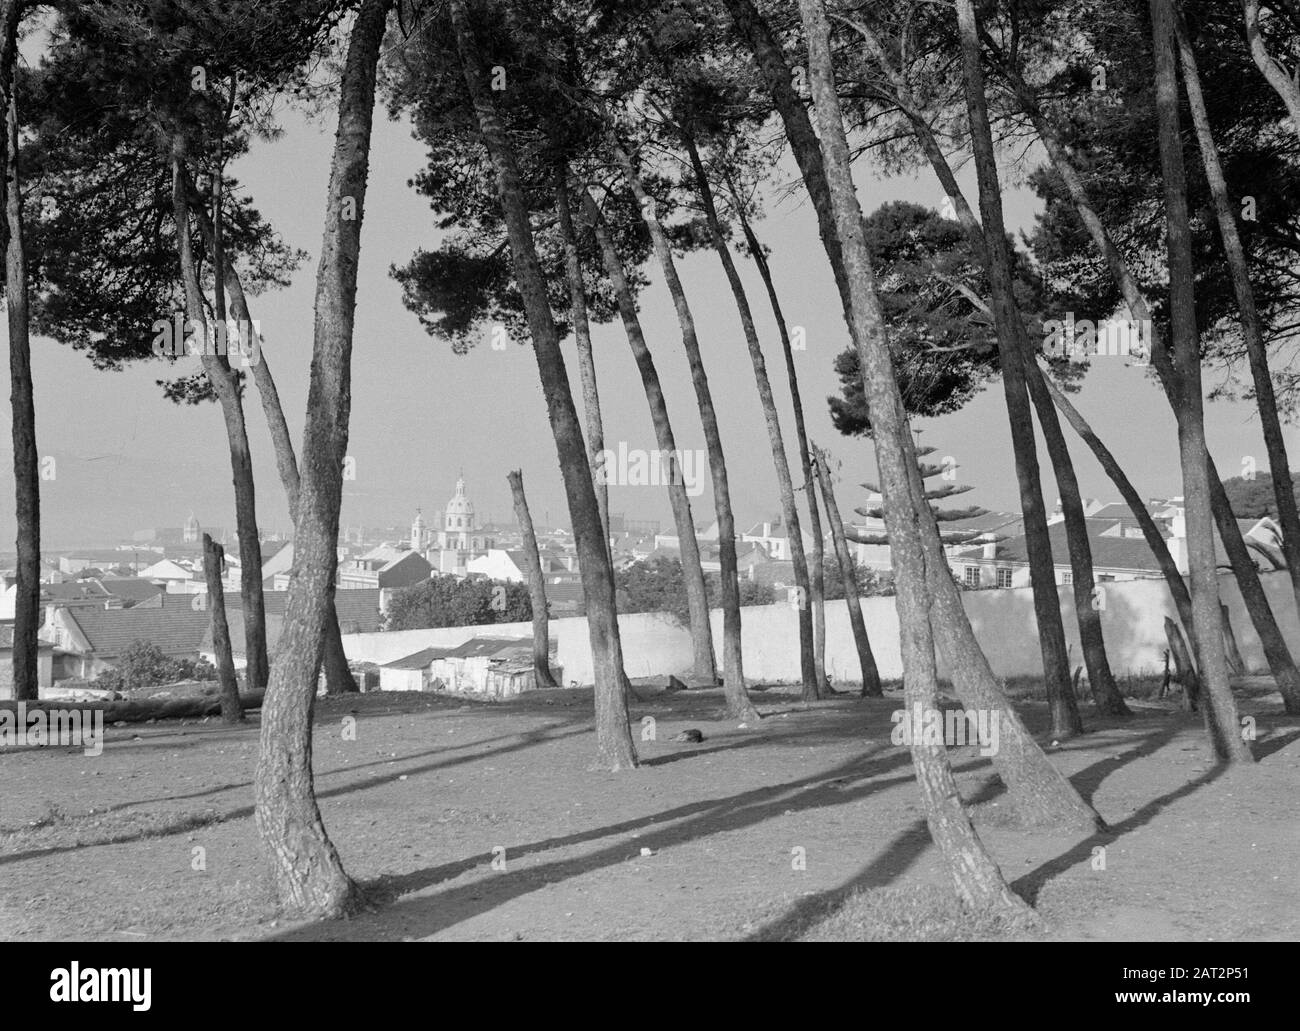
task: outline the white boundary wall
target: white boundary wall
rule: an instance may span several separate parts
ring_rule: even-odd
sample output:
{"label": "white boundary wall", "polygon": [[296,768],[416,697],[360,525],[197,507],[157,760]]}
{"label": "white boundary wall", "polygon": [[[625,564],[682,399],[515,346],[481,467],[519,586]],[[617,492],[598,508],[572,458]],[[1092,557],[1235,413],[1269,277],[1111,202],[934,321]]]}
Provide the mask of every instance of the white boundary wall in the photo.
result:
{"label": "white boundary wall", "polygon": [[[1150,673],[1161,670],[1165,643],[1163,618],[1176,612],[1163,580],[1137,580],[1105,584],[1099,603],[1111,667],[1117,675]],[[1030,588],[963,592],[963,601],[977,637],[998,677],[1041,675],[1041,661]],[[755,682],[793,682],[799,677],[797,612],[786,603],[744,608],[743,613],[743,646],[746,678]],[[631,677],[662,676],[688,669],[693,658],[688,631],[661,613],[623,615],[619,620],[627,672]],[[454,647],[475,636],[531,636],[531,623],[523,623],[347,635],[343,639],[348,659],[384,664],[428,647]],[[864,618],[881,676],[889,680],[902,677],[897,615],[893,597],[861,598]],[[566,680],[586,685],[592,681],[592,665],[586,620],[582,618],[551,619],[550,630]],[[826,604],[826,668],[835,681],[858,681],[860,670],[844,601]],[[1261,647],[1242,603],[1234,576],[1221,576],[1220,589],[1248,670],[1267,670]],[[1283,633],[1294,652],[1300,640],[1300,622],[1286,572],[1260,575]],[[1082,665],[1071,587],[1061,586],[1061,607],[1073,666]],[[714,610],[712,620],[719,664],[722,658],[722,612]]]}

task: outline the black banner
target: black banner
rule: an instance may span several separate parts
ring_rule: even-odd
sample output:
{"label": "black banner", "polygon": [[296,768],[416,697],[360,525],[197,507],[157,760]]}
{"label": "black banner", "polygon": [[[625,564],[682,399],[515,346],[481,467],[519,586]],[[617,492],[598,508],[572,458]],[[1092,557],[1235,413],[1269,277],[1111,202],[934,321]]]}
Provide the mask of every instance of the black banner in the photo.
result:
{"label": "black banner", "polygon": [[[327,957],[321,949],[283,951],[273,959],[218,959],[211,944],[163,943],[23,944],[6,949],[6,1017],[15,1021],[26,1015],[68,1016],[78,1020],[109,1015],[127,1023],[201,1014],[216,1020],[267,1014],[339,1021],[422,998],[433,989],[448,1003],[455,998],[445,979],[467,965],[464,957],[441,949],[435,958],[422,949],[335,946]],[[1082,1017],[1128,1013],[1153,1016],[1175,1009],[1181,1018],[1196,1010],[1228,1018],[1286,1005],[1292,996],[1283,950],[1266,944],[1209,943],[1205,945],[1031,943],[918,957],[914,948],[878,944],[868,956],[845,957],[855,968],[850,985],[868,985],[863,1016],[873,1016],[872,997],[883,992],[890,1018],[903,1017],[911,1007],[933,1007],[937,1017],[956,999],[964,1016],[982,996],[998,1011],[1044,1006],[1038,1013]],[[623,978],[630,994],[659,996],[665,1014],[687,1003],[694,1019],[713,1013],[731,1018],[750,1010],[772,1015],[767,997],[774,993],[788,1002],[791,1016],[827,1005],[838,975],[833,962],[819,964],[811,982],[790,972],[784,988],[771,985],[736,994],[733,979],[702,968],[695,977],[655,987],[656,976]],[[553,998],[555,968],[546,962],[485,967],[480,962],[463,986],[478,996],[491,978],[507,978],[518,1005],[535,1013],[536,990]],[[570,995],[593,974],[585,957],[583,975],[568,986]],[[588,1005],[581,997],[565,1001],[568,1012],[582,1012]],[[389,1001],[377,1003],[377,993],[388,993]],[[494,991],[493,1017],[500,1014]]]}

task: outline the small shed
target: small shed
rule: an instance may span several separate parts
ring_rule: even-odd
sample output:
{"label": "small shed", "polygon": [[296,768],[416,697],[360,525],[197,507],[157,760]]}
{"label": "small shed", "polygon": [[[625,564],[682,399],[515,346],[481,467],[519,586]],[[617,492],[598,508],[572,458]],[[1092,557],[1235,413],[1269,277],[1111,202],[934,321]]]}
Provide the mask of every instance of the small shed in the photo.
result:
{"label": "small shed", "polygon": [[[430,675],[450,692],[478,695],[497,698],[512,697],[536,687],[533,674],[531,638],[475,637],[432,661]],[[558,682],[562,682],[562,669],[552,660],[551,665]],[[558,652],[558,642],[552,641],[549,646],[552,653]]]}
{"label": "small shed", "polygon": [[440,648],[426,648],[379,667],[379,690],[384,691],[433,691],[431,670],[434,662],[447,654],[448,649]]}

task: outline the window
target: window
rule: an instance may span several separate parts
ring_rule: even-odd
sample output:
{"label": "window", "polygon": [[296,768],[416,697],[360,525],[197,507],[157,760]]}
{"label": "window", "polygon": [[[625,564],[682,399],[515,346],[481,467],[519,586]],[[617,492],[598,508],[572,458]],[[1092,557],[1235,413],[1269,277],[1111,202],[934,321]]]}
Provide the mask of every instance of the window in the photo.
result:
{"label": "window", "polygon": [[1013,571],[1009,568],[1001,567],[996,570],[996,586],[999,588],[1008,588],[1012,586],[1012,581]]}
{"label": "window", "polygon": [[1069,585],[1073,584],[1073,571],[1063,571],[1061,583],[1064,585]]}
{"label": "window", "polygon": [[978,566],[965,566],[963,574],[965,585],[969,587],[978,587],[980,584],[980,570]]}

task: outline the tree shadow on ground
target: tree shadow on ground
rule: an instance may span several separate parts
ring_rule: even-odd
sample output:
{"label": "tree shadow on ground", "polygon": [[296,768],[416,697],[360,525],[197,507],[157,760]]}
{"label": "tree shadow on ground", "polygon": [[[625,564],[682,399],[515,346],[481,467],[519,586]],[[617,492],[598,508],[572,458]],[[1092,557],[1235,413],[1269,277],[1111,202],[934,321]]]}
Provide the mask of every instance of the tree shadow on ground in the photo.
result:
{"label": "tree shadow on ground", "polygon": [[[837,887],[803,897],[785,913],[747,935],[747,941],[793,941],[840,908],[853,896],[865,889],[884,888],[906,871],[931,844],[925,818],[921,818],[896,836],[887,848],[854,876]],[[1150,821],[1168,805],[1210,781],[1213,776],[1200,778],[1149,803],[1128,819],[1084,839],[1063,855],[1011,883],[1011,887],[1033,905],[1045,883],[1076,862],[1092,860],[1092,847],[1098,842],[1107,842]],[[1108,756],[1069,777],[1090,805],[1102,781],[1122,767],[1154,754],[1175,739],[1185,726],[1174,723],[1154,726],[1137,747],[1117,756]],[[968,808],[980,805],[1005,792],[1001,781],[994,777],[966,801]],[[1298,731],[1267,741],[1268,748],[1257,747],[1256,754],[1261,759],[1300,735]]]}
{"label": "tree shadow on ground", "polygon": [[[843,906],[848,899],[862,890],[887,887],[906,872],[932,844],[926,820],[921,816],[897,834],[885,849],[855,875],[837,887],[804,896],[795,902],[787,912],[761,926],[746,936],[745,941],[794,941],[815,924],[826,918]],[[969,808],[987,803],[1006,793],[1002,781],[994,775],[989,777],[964,803]],[[954,772],[971,772],[968,767],[953,765]]]}
{"label": "tree shadow on ground", "polygon": [[761,743],[771,744],[770,740],[758,734],[743,739],[696,748],[685,748],[676,752],[642,758],[639,762],[639,766],[652,768],[665,766],[673,763],[702,757],[708,755],[737,750]]}
{"label": "tree shadow on ground", "polygon": [[[481,759],[492,759],[530,747],[595,731],[590,713],[577,711],[565,719],[552,708],[533,705],[527,715],[546,715],[555,721],[533,729],[449,745],[442,745],[395,759],[386,758],[315,772],[318,785],[322,778],[343,775],[370,768],[393,766],[391,771],[356,782],[316,791],[318,801],[387,784],[400,774],[411,776],[453,767]],[[642,765],[652,767],[762,742],[806,743],[808,737],[849,738],[862,734],[858,721],[844,721],[829,732],[822,726],[801,727],[784,723],[772,723],[773,735],[764,734],[761,730],[746,731],[744,739],[706,749],[692,749],[643,758]],[[105,840],[47,847],[0,855],[0,866],[48,856],[107,845],[125,844],[162,834],[129,831],[118,836],[106,835]],[[185,793],[177,793],[111,805],[97,811],[98,818],[152,804],[189,801],[253,787],[251,779]],[[521,739],[514,745],[466,754],[413,767],[401,765],[428,756],[441,755],[514,739]],[[247,805],[221,813],[217,818],[222,822],[251,817],[254,807]],[[245,732],[245,727],[224,727],[197,736],[193,745],[218,734]],[[483,709],[507,715],[511,709],[484,703]],[[317,714],[317,723],[336,714]],[[415,709],[406,714],[418,715],[430,710]]]}
{"label": "tree shadow on ground", "polygon": [[[391,783],[397,776],[419,774],[453,767],[480,759],[491,758],[523,750],[535,745],[590,732],[590,728],[572,728],[561,733],[547,734],[552,728],[540,728],[502,737],[524,738],[517,744],[412,767],[406,767],[351,783],[316,792],[317,801]],[[117,837],[110,836],[105,840],[24,851],[0,856],[0,866],[50,855],[106,845],[123,844],[149,837],[161,837],[167,834],[129,832]],[[166,796],[155,801],[179,801],[232,789],[252,787],[251,781],[184,795]],[[254,807],[247,805],[218,814],[215,821],[224,822],[253,816]],[[400,762],[401,760],[383,759],[331,771],[316,776],[344,773],[374,766]],[[448,748],[438,748],[411,756],[408,760],[482,744],[481,740]],[[145,803],[130,803],[96,814],[101,818],[105,815]],[[170,833],[179,833],[189,828],[182,828]]]}
{"label": "tree shadow on ground", "polygon": [[[1110,825],[1108,831],[1090,835],[1065,852],[1012,882],[1010,886],[1034,905],[1044,886],[1053,879],[1078,863],[1091,861],[1093,848],[1110,842],[1149,823],[1163,810],[1230,772],[1234,768],[1218,763],[1190,781],[1146,803],[1124,820]],[[1299,729],[1258,742],[1255,749],[1256,758],[1261,761],[1300,737]],[[1127,763],[1155,750],[1144,744],[1123,760]]]}
{"label": "tree shadow on ground", "polygon": [[[403,762],[438,754],[474,747],[518,737],[523,733],[543,732],[573,725],[581,720],[568,720],[558,722],[530,731],[503,734],[452,745],[440,745],[423,751],[401,756],[395,760],[391,757],[324,770],[314,770],[315,780],[396,762]],[[217,786],[190,793],[159,796],[148,799],[128,801],[105,807],[101,812],[112,812],[161,802],[190,800],[240,789],[250,788],[254,785],[251,779]]]}
{"label": "tree shadow on ground", "polygon": [[[747,828],[786,813],[855,803],[887,789],[912,782],[909,753],[892,749],[883,757],[886,746],[850,760],[824,772],[782,784],[761,787],[724,798],[696,802],[640,818],[522,846],[507,847],[506,854],[512,857],[538,853],[615,835],[641,831],[669,821],[682,821],[638,835],[635,845],[618,841],[592,853],[515,871],[490,881],[475,881],[432,895],[412,896],[417,892],[489,863],[494,857],[487,853],[381,881],[371,886],[377,900],[397,899],[375,917],[355,920],[348,924],[329,923],[329,939],[398,940],[409,937],[427,937],[551,884],[627,861],[642,847],[656,852],[700,838]],[[322,936],[323,922],[314,922],[270,936],[274,940],[309,940]],[[870,780],[853,789],[847,785]]]}

